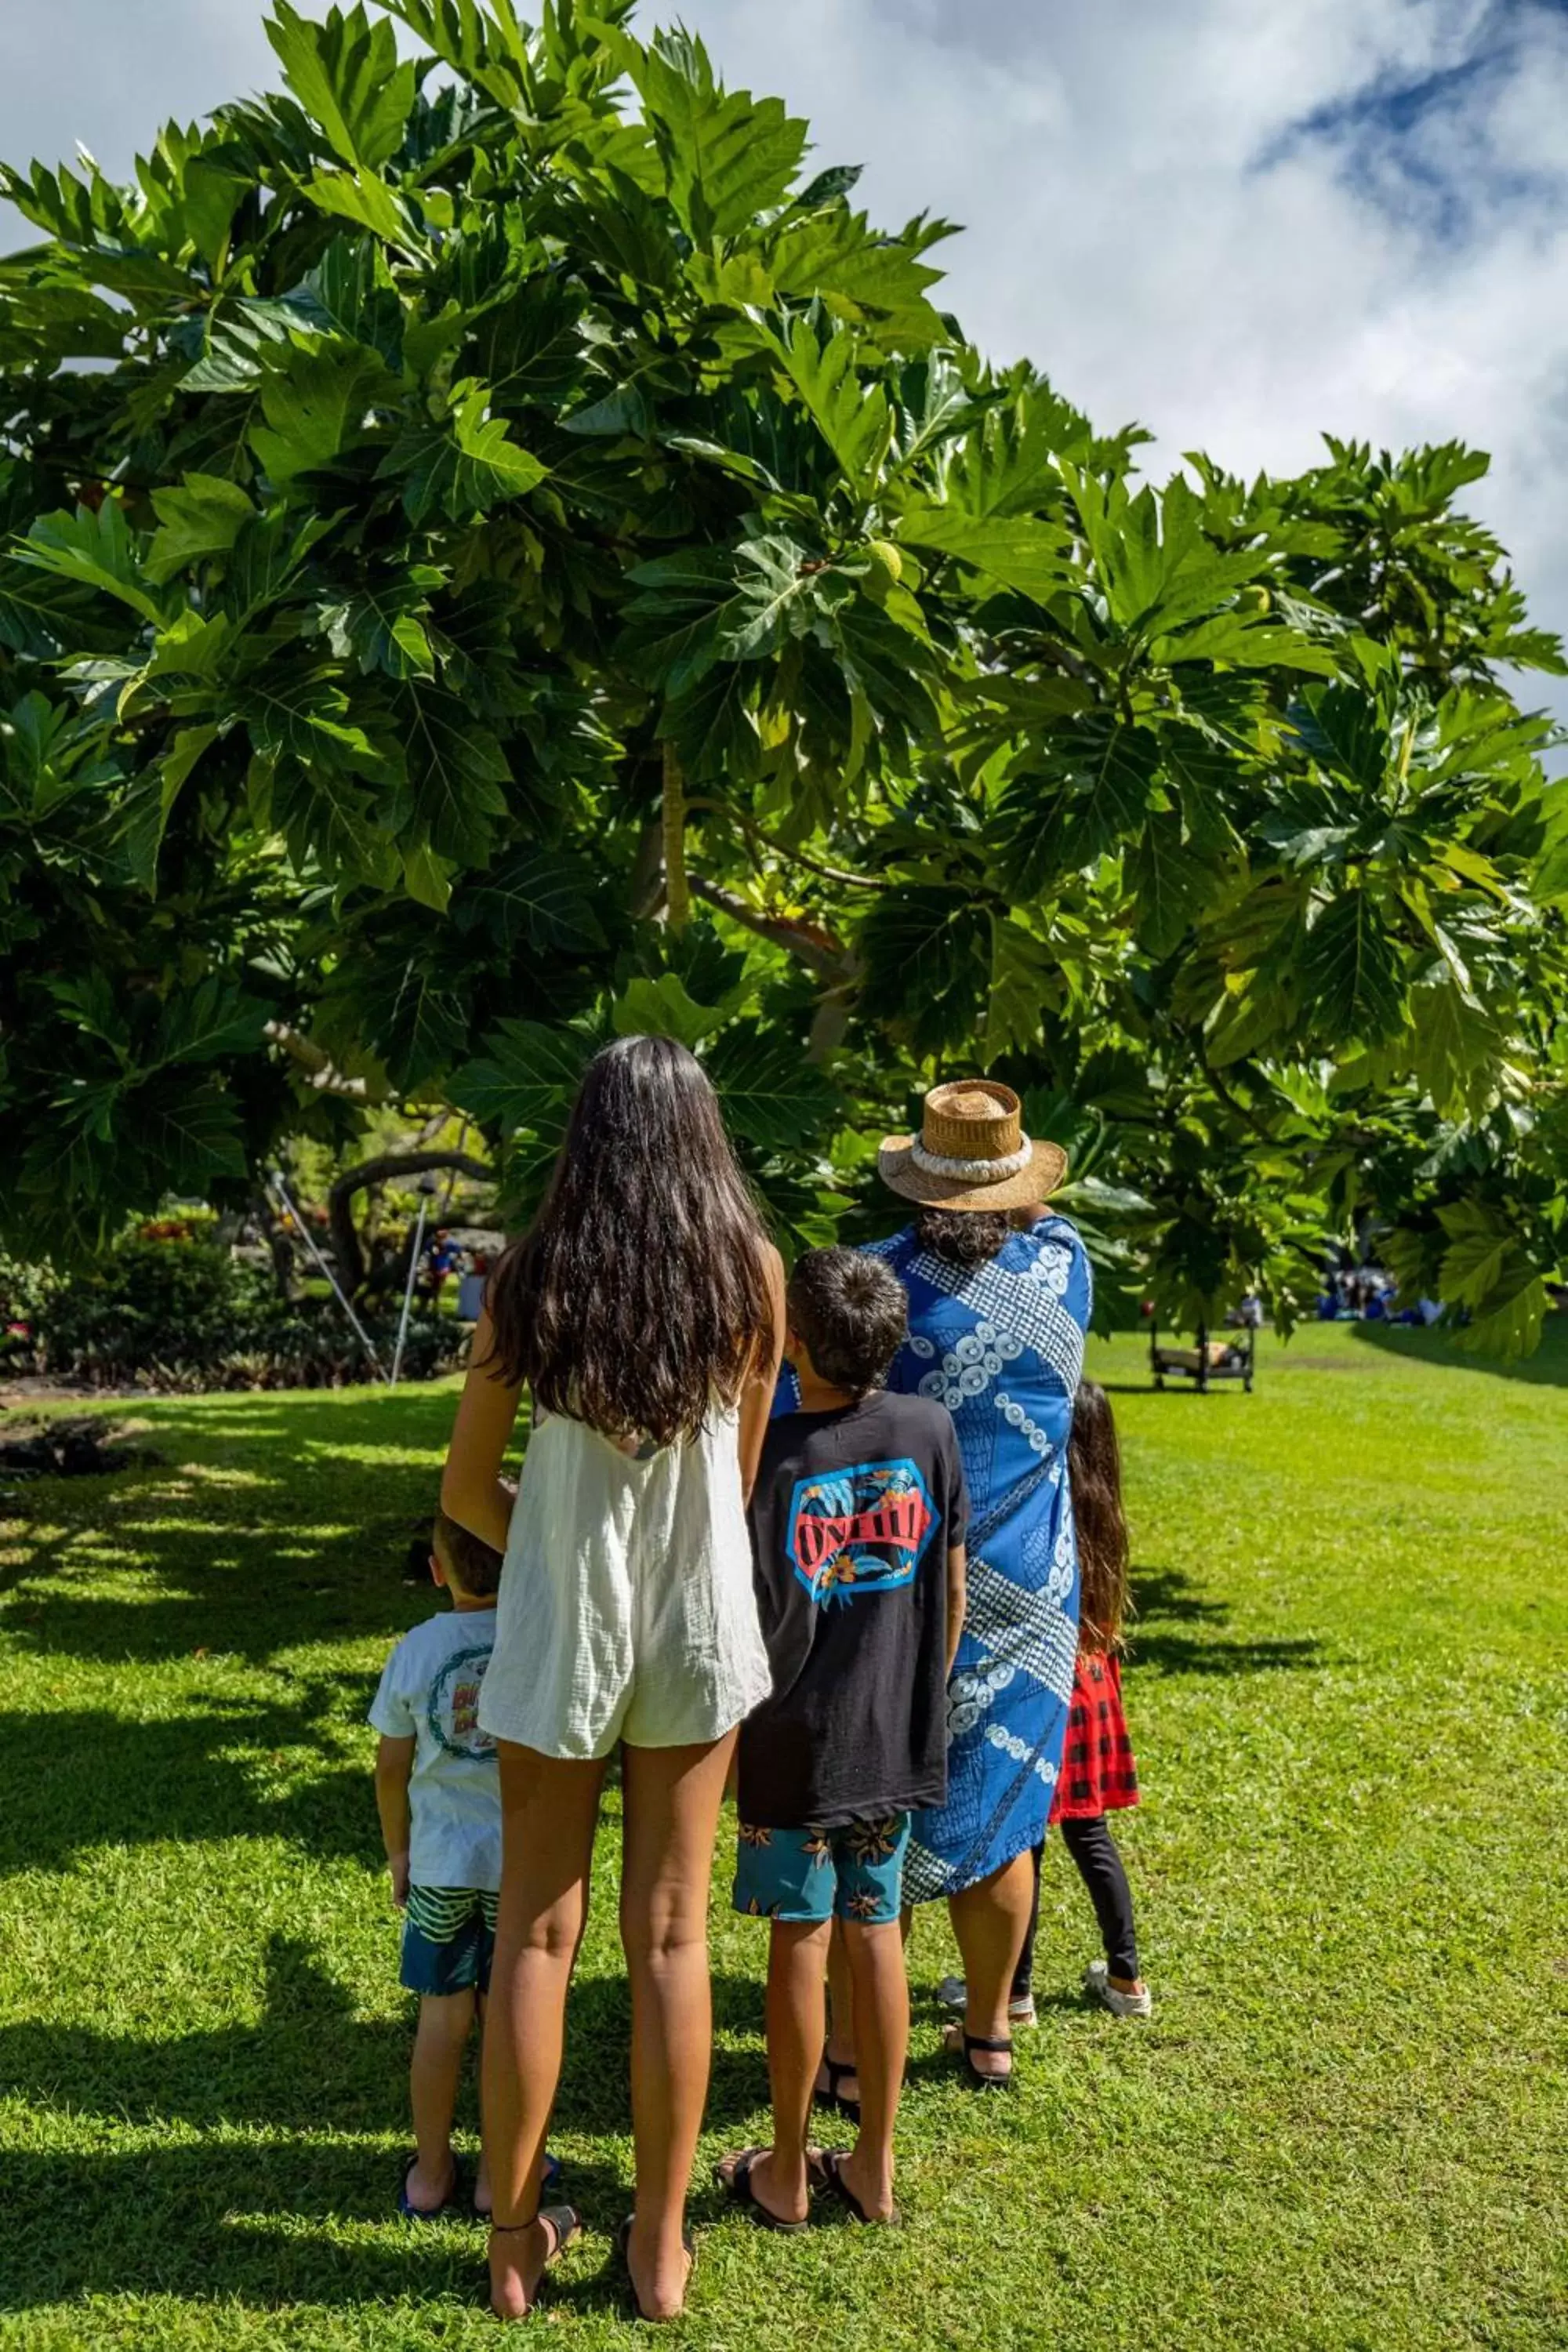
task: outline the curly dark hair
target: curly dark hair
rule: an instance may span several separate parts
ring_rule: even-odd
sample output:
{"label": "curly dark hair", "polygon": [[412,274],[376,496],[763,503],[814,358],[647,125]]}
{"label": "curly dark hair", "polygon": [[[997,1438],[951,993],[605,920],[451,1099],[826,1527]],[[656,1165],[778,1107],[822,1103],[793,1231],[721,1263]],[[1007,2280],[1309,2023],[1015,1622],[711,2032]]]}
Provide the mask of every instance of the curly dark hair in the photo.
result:
{"label": "curly dark hair", "polygon": [[962,1267],[973,1267],[997,1255],[1016,1226],[1009,1213],[952,1211],[929,1207],[922,1209],[917,1222],[917,1237],[921,1249]]}
{"label": "curly dark hair", "polygon": [[1120,1448],[1110,1402],[1099,1383],[1084,1381],[1076,1390],[1068,1450],[1068,1475],[1080,1571],[1079,1642],[1085,1652],[1102,1653],[1121,1648],[1123,1621],[1129,1608],[1130,1541],[1122,1505]]}
{"label": "curly dark hair", "polygon": [[695,1437],[717,1400],[731,1405],[772,1339],[766,1234],[723,1125],[715,1090],[690,1052],[671,1039],[633,1035],[602,1049],[584,1074],[545,1199],[531,1227],[499,1259],[486,1296],[494,1332],[493,1376],[531,1386],[537,1407],[576,1418],[617,1439],[635,1433],[663,1445]]}
{"label": "curly dark hair", "polygon": [[908,1298],[902,1284],[880,1260],[847,1247],[834,1246],[806,1251],[796,1262],[787,1289],[789,1326],[807,1349],[813,1369],[825,1382],[858,1397],[881,1387],[907,1333]]}

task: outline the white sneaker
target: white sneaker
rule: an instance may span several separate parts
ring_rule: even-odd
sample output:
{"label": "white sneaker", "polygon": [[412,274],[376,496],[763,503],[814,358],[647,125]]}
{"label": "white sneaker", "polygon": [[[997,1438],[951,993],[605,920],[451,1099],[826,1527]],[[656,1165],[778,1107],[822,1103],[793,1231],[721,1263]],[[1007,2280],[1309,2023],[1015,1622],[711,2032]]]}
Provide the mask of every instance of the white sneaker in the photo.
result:
{"label": "white sneaker", "polygon": [[1126,1993],[1112,1986],[1109,1979],[1109,1966],[1105,1960],[1095,1960],[1086,1969],[1083,1984],[1084,1992],[1100,2002],[1119,2018],[1149,2018],[1152,2014],[1152,1994],[1146,1986],[1135,1992]]}
{"label": "white sneaker", "polygon": [[[952,2012],[962,2013],[966,2006],[966,1989],[964,1979],[957,1976],[950,1976],[942,1980],[937,1991],[938,2004]],[[1009,2022],[1016,2026],[1032,2027],[1037,2025],[1037,2015],[1033,1995],[1013,1997],[1009,2003],[1008,2013]]]}

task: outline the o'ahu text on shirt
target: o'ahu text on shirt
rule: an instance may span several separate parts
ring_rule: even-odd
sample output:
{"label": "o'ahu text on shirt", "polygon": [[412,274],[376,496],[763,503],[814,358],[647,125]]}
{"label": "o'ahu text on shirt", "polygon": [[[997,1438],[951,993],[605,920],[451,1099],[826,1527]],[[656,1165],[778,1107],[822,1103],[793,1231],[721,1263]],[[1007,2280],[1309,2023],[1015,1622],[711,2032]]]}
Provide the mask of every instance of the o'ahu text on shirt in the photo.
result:
{"label": "o'ahu text on shirt", "polygon": [[904,1457],[808,1476],[797,1482],[793,1493],[786,1538],[788,1555],[796,1576],[819,1604],[897,1590],[911,1583],[937,1518],[923,1476],[914,1461]]}

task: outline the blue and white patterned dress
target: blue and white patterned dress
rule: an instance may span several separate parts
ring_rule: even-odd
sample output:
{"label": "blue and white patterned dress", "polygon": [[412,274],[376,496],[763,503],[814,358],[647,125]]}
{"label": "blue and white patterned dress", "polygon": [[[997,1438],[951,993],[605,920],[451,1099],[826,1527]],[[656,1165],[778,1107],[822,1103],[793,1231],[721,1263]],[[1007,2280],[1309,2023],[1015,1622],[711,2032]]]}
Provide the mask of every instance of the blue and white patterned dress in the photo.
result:
{"label": "blue and white patterned dress", "polygon": [[889,1389],[935,1397],[949,1407],[956,1428],[971,1501],[967,1618],[949,1689],[949,1795],[945,1806],[916,1813],[905,1872],[905,1899],[921,1902],[958,1892],[985,1878],[1042,1841],[1060,1763],[1074,1675],[1079,1607],[1077,1554],[1066,1454],[1092,1296],[1089,1264],[1075,1229],[1063,1217],[1051,1216],[1009,1238],[995,1258],[966,1269],[920,1249],[914,1227],[872,1247],[907,1286],[910,1334],[889,1375]]}

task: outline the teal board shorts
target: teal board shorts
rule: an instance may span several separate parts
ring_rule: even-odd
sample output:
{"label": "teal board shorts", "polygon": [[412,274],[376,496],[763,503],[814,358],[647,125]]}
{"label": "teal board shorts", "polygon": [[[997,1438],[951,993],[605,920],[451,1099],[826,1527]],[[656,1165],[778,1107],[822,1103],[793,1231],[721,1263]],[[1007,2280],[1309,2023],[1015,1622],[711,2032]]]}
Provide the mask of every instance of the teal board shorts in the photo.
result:
{"label": "teal board shorts", "polygon": [[447,1995],[471,1990],[487,1993],[490,1978],[499,1895],[490,1890],[411,1885],[408,1892],[401,1953],[400,1981],[405,1988],[421,1994]]}
{"label": "teal board shorts", "polygon": [[740,1826],[733,1896],[733,1909],[743,1915],[798,1924],[821,1924],[834,1918],[856,1924],[884,1925],[898,1922],[901,1912],[903,1863],[910,1837],[910,1815],[906,1811],[875,1820],[858,1821],[832,1828]]}

